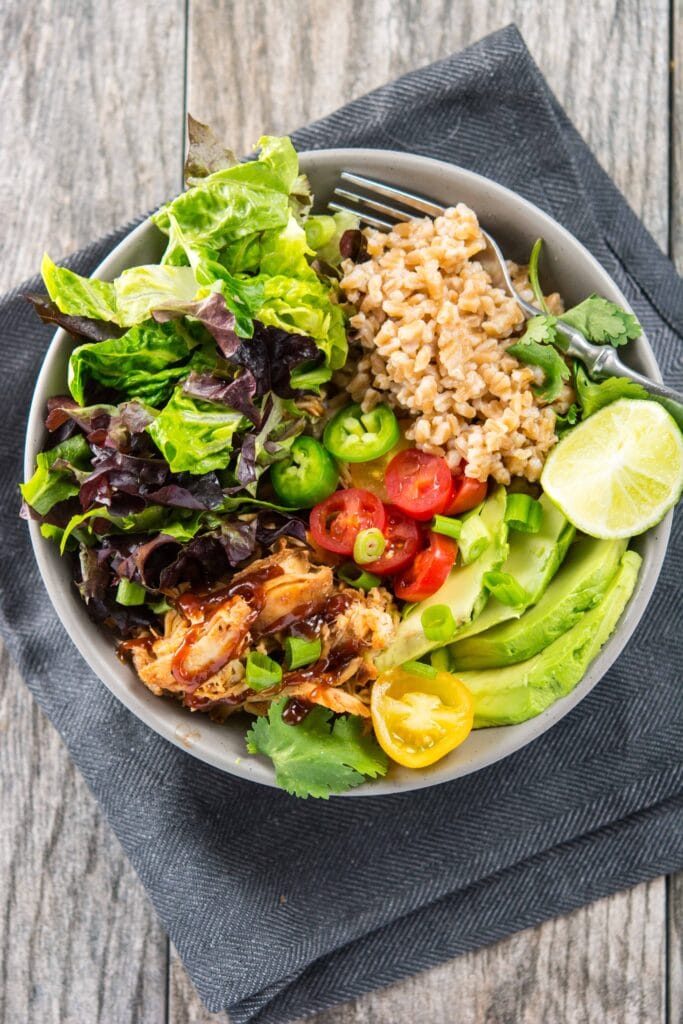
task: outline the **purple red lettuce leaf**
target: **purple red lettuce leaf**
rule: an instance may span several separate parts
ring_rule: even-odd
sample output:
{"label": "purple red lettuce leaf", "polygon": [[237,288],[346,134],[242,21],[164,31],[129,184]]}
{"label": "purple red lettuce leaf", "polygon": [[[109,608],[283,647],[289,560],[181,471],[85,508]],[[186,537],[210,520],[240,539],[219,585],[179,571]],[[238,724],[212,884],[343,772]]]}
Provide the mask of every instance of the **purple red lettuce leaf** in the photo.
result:
{"label": "purple red lettuce leaf", "polygon": [[188,112],[187,120],[188,148],[184,168],[184,174],[186,185],[190,187],[197,184],[210,175],[216,172],[233,166],[238,162],[233,152],[222,145],[212,128],[195,119]]}
{"label": "purple red lettuce leaf", "polygon": [[190,316],[201,322],[215,340],[223,355],[229,357],[238,346],[240,340],[235,332],[236,320],[235,314],[229,309],[223,294],[219,292],[214,292],[206,298],[199,301],[174,303],[154,310],[153,317],[159,323],[163,323],[186,316]]}
{"label": "purple red lettuce leaf", "polygon": [[260,420],[260,413],[253,401],[257,388],[256,380],[250,370],[244,369],[232,380],[228,380],[208,371],[200,373],[193,371],[183,383],[183,391],[192,397],[222,404],[241,413],[254,424],[258,424]]}
{"label": "purple red lettuce leaf", "polygon": [[63,313],[47,294],[26,293],[23,297],[32,304],[36,313],[44,323],[52,324],[65,330],[74,337],[82,338],[95,342],[121,337],[127,331],[113,322]]}

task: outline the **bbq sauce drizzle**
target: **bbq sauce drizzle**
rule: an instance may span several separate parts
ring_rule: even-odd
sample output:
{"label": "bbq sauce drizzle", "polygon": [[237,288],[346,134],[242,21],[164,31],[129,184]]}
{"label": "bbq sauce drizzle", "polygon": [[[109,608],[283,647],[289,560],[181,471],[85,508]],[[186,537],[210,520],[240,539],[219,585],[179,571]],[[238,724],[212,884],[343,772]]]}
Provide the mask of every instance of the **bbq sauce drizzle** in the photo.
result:
{"label": "bbq sauce drizzle", "polygon": [[[209,678],[216,673],[235,655],[232,651],[217,658],[199,672],[190,674],[185,671],[186,659],[206,620],[214,611],[235,597],[242,597],[251,607],[250,625],[252,636],[257,639],[277,633],[308,639],[317,638],[324,626],[330,624],[353,603],[354,596],[348,592],[332,594],[321,602],[309,602],[299,605],[262,629],[254,629],[253,624],[265,604],[264,583],[285,573],[281,566],[271,565],[255,571],[241,574],[240,579],[216,590],[200,593],[186,592],[172,602],[177,611],[187,619],[195,621],[173,658],[172,671],[178,682],[183,686],[188,697]],[[334,686],[334,677],[341,674],[366,646],[360,640],[352,640],[330,650],[327,654],[310,665],[285,673],[275,692],[292,685],[318,680],[322,686]],[[298,698],[291,698],[283,711],[283,720],[292,725],[299,724],[312,709],[312,703]],[[117,651],[120,657],[137,645],[151,651],[153,637],[144,637],[120,642]],[[242,701],[246,693],[242,692],[239,696]]]}

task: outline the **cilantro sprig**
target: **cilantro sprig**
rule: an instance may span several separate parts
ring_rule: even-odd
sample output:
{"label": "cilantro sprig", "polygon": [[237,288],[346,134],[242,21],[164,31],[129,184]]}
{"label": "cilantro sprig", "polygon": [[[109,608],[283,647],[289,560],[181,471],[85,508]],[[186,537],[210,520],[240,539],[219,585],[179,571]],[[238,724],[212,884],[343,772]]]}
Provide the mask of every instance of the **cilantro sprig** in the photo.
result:
{"label": "cilantro sprig", "polygon": [[373,778],[386,774],[389,761],[371,733],[364,734],[363,721],[359,716],[333,716],[331,712],[321,707],[314,707],[298,725],[290,725],[283,721],[282,713],[287,702],[284,698],[270,705],[268,717],[258,718],[247,735],[247,747],[250,753],[260,753],[271,758],[275,768],[277,784],[291,794],[303,798],[310,796],[326,799],[332,794],[339,794],[364,782],[367,775]]}
{"label": "cilantro sprig", "polygon": [[519,340],[506,350],[522,363],[538,366],[543,370],[544,378],[543,384],[532,386],[538,397],[550,403],[558,397],[565,381],[569,379],[570,370],[555,346],[558,342],[556,327],[557,319],[550,315],[540,315],[529,319],[525,332]]}
{"label": "cilantro sprig", "polygon": [[612,302],[593,293],[581,303],[562,314],[561,321],[578,329],[590,340],[599,344],[610,344],[616,348],[640,336],[642,332],[641,326],[634,315],[624,310]]}
{"label": "cilantro sprig", "polygon": [[[566,380],[570,378],[570,370],[560,352],[566,351],[566,343],[558,329],[558,318],[548,312],[539,278],[538,265],[543,240],[538,239],[534,245],[529,259],[529,277],[536,301],[543,312],[529,319],[522,337],[507,350],[522,363],[538,366],[543,371],[544,381],[533,389],[539,398],[549,403],[558,397]],[[605,298],[593,294],[560,316],[559,320],[581,331],[589,340],[599,344],[610,344],[616,347],[640,336],[642,329],[636,317]],[[618,397],[642,397],[646,392],[638,385],[620,378],[612,378],[598,385],[593,384],[582,370],[586,383],[584,389],[585,403],[577,389],[580,406],[572,405],[563,418],[559,416],[557,425],[561,431],[575,424],[581,411],[584,417]]]}
{"label": "cilantro sprig", "polygon": [[595,382],[590,379],[582,366],[577,362],[574,367],[574,385],[584,419],[592,415],[600,409],[616,400],[623,398],[640,399],[647,399],[651,396],[640,384],[627,378],[609,377],[600,382]]}

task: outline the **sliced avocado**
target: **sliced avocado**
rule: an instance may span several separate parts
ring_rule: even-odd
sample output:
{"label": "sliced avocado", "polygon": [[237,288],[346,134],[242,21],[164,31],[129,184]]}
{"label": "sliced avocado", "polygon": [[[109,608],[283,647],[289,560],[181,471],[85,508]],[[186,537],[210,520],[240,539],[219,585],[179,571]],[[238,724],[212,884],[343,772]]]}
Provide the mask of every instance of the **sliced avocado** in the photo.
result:
{"label": "sliced avocado", "polygon": [[507,528],[504,518],[506,499],[506,493],[504,487],[499,487],[485,500],[479,515],[493,541],[480,557],[466,566],[461,565],[453,570],[444,584],[434,595],[418,604],[401,623],[391,644],[376,657],[376,665],[381,672],[412,660],[416,660],[441,644],[426,639],[421,624],[421,615],[427,607],[438,604],[445,604],[450,608],[457,625],[465,624],[480,612],[487,598],[487,592],[483,584],[484,573],[500,568],[508,553]]}
{"label": "sliced avocado", "polygon": [[623,554],[619,568],[602,599],[595,607],[585,612],[574,626],[537,655],[527,661],[503,668],[459,673],[459,677],[473,695],[475,707],[474,728],[515,724],[536,716],[561,697],[567,695],[582,678],[590,664],[613,631],[633,591],[642,559],[636,552],[627,551]]}
{"label": "sliced avocado", "polygon": [[491,596],[480,615],[458,631],[458,640],[478,634],[503,621],[519,618],[527,608],[537,603],[562,562],[575,535],[575,529],[556,506],[543,494],[539,500],[542,507],[541,529],[534,535],[513,531],[509,534],[509,556],[500,570],[514,578],[528,594],[527,598],[521,605],[509,606]]}
{"label": "sliced avocado", "polygon": [[[454,643],[449,647],[452,670],[493,668],[520,662],[532,657],[570,629],[580,619],[583,612],[597,604],[604,594],[618,569],[621,558],[627,546],[627,540],[598,540],[585,537],[574,544],[561,568],[537,604],[525,612],[519,619],[500,623],[487,631]],[[488,604],[480,619],[488,612]]]}

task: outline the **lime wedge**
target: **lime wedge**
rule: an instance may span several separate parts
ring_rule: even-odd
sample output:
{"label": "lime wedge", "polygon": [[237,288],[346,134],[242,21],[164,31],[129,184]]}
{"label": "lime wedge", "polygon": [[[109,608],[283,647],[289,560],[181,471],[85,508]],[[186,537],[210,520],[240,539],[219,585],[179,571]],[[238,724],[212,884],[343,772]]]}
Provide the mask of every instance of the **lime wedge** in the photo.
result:
{"label": "lime wedge", "polygon": [[549,453],[541,478],[541,485],[550,499],[576,528],[593,537],[605,539],[626,538],[642,533],[659,522],[679,498],[683,489],[683,436],[670,414],[657,403],[645,400],[621,399],[601,409],[568,433]]}

